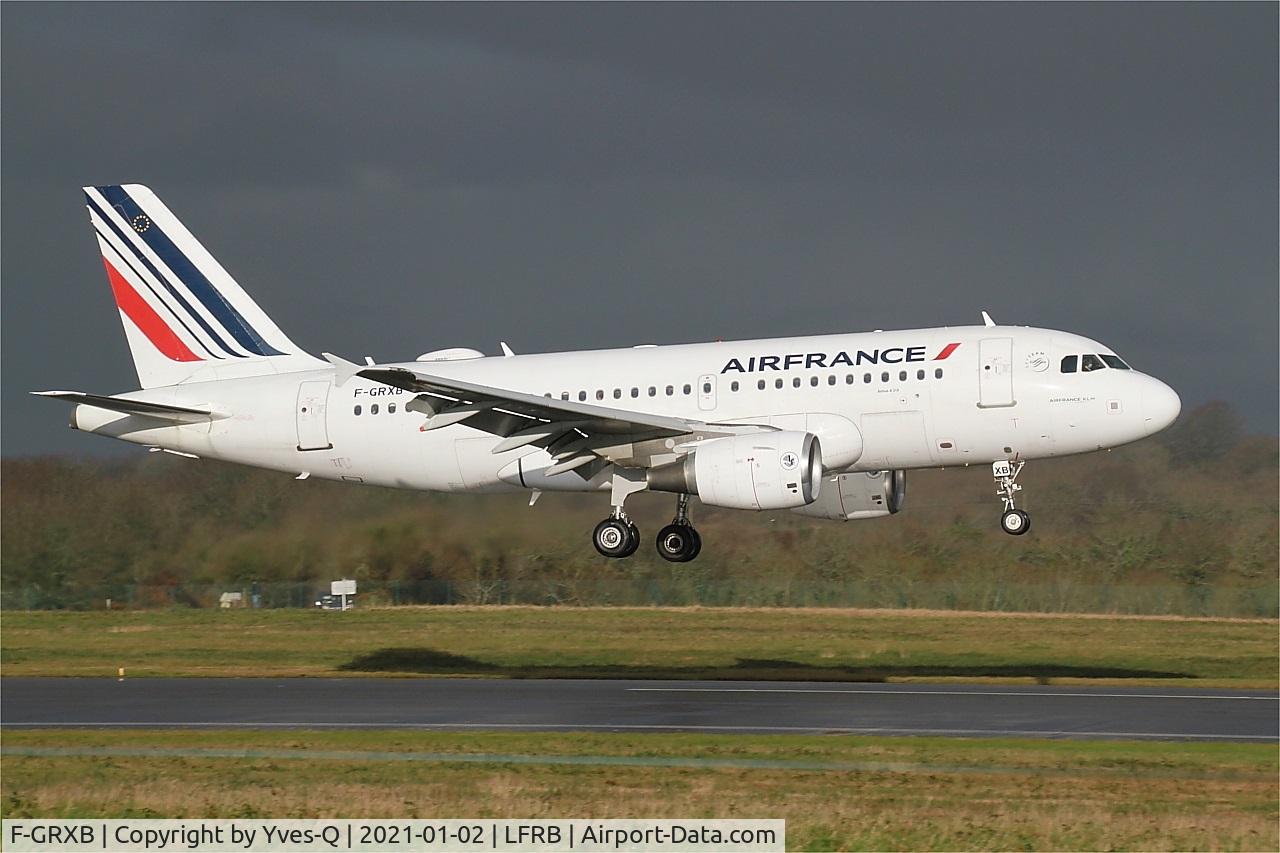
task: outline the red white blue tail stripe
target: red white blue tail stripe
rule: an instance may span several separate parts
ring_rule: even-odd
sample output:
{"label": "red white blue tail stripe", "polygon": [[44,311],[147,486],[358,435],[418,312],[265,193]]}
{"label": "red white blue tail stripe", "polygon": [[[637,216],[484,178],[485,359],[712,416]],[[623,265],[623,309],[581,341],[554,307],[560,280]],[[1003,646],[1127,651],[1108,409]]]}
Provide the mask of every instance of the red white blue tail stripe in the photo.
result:
{"label": "red white blue tail stripe", "polygon": [[121,313],[139,373],[149,372],[154,384],[184,381],[195,373],[199,363],[244,362],[280,358],[314,360],[292,343],[187,229],[149,189],[140,185],[108,185],[84,188],[86,203],[115,301]]}

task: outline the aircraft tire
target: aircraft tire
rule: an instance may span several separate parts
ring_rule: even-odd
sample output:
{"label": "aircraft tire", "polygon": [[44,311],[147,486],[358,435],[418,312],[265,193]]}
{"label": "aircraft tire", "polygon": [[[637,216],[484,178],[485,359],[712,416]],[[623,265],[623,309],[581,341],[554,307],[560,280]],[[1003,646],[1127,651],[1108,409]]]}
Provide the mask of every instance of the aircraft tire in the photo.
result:
{"label": "aircraft tire", "polygon": [[624,558],[634,553],[639,544],[639,533],[635,525],[613,518],[607,518],[599,523],[593,531],[592,541],[597,551],[603,556],[613,558]]}
{"label": "aircraft tire", "polygon": [[1003,531],[1011,535],[1023,535],[1030,529],[1031,521],[1029,514],[1021,510],[1013,509],[1002,514],[1000,523]]}
{"label": "aircraft tire", "polygon": [[659,554],[662,558],[671,562],[688,562],[698,555],[701,545],[700,538],[695,530],[687,524],[671,524],[661,529],[656,539],[656,547]]}
{"label": "aircraft tire", "polygon": [[692,539],[692,549],[689,555],[685,560],[686,562],[694,560],[700,553],[702,546],[702,540],[696,529],[691,526],[688,529]]}

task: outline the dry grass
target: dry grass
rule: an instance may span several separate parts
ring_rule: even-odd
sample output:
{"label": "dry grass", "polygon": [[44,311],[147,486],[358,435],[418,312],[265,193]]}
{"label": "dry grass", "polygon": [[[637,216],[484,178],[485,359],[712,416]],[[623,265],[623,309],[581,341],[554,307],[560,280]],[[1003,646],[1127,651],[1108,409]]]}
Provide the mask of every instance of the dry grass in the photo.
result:
{"label": "dry grass", "polygon": [[[788,770],[730,767],[582,766],[482,763],[167,757],[4,757],[4,817],[35,816],[549,818],[572,817],[781,817],[787,819],[789,849],[1212,849],[1277,850],[1276,750],[1270,746],[986,741],[903,739],[692,736],[473,735],[381,733],[201,733],[195,741],[326,747],[344,745],[499,751],[518,744],[525,754],[644,750],[650,754],[806,756],[876,759],[888,756],[915,760],[896,770]],[[187,732],[57,733],[6,733],[5,743],[91,743],[192,744]]]}

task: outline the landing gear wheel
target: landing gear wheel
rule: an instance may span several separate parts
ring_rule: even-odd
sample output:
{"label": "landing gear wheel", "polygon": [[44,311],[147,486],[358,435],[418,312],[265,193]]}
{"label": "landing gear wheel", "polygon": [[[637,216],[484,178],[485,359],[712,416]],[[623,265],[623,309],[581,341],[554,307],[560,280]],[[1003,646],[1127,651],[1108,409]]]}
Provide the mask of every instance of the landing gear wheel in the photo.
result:
{"label": "landing gear wheel", "polygon": [[659,555],[670,562],[687,562],[695,558],[701,549],[701,540],[695,529],[686,524],[671,524],[661,529],[656,540],[656,545]]}
{"label": "landing gear wheel", "polygon": [[1022,510],[1012,509],[1003,513],[1001,517],[1001,526],[1004,531],[1011,535],[1021,535],[1026,533],[1030,529],[1031,521],[1029,514]]}
{"label": "landing gear wheel", "polygon": [[594,530],[592,539],[596,549],[601,555],[612,558],[623,558],[632,555],[638,547],[640,538],[638,528],[633,524],[617,518],[608,518],[599,523]]}
{"label": "landing gear wheel", "polygon": [[702,546],[702,541],[700,536],[694,527],[689,527],[688,531],[692,538],[693,546],[689,555],[686,559],[686,562],[694,560],[700,553]]}

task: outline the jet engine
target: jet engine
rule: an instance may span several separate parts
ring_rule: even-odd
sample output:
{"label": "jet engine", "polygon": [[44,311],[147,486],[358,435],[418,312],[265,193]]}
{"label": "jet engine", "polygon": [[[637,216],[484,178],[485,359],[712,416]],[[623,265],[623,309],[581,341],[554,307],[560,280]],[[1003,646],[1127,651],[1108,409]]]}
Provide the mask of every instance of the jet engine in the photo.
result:
{"label": "jet engine", "polygon": [[697,495],[704,504],[728,508],[760,510],[800,507],[815,501],[821,489],[823,466],[819,439],[811,433],[796,431],[776,431],[713,439],[700,444],[681,460],[650,469],[647,474],[649,489]]}
{"label": "jet engine", "polygon": [[904,503],[906,487],[905,470],[843,474],[833,477],[827,477],[819,498],[810,504],[792,509],[796,513],[813,517],[835,520],[850,520],[881,517],[897,513]]}

